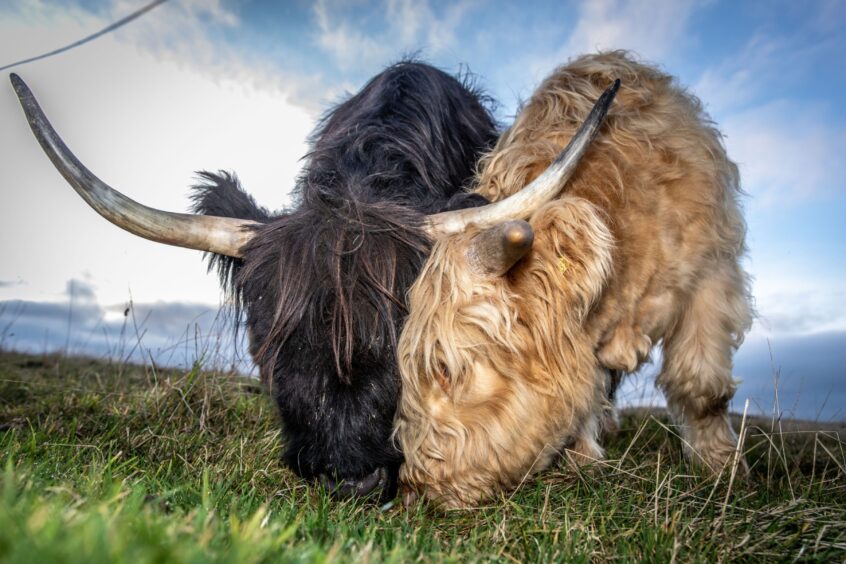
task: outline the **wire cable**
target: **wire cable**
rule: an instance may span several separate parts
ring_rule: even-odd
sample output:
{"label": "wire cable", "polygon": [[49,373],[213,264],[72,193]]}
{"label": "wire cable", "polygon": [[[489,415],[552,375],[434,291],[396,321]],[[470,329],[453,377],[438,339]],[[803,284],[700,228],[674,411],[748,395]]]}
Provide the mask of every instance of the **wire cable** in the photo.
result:
{"label": "wire cable", "polygon": [[169,0],[154,0],[136,11],[118,20],[99,31],[93,34],[65,46],[43,54],[22,60],[0,67],[0,72],[16,66],[44,59],[64,52],[89,42],[103,35],[119,28],[164,3]]}

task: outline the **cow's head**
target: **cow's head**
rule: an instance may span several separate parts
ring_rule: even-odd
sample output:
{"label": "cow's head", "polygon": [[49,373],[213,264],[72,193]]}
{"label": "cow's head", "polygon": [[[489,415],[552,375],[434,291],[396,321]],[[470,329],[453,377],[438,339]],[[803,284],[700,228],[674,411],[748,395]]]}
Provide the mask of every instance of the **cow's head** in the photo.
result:
{"label": "cow's head", "polygon": [[[603,387],[590,336],[582,328],[592,302],[600,295],[610,270],[613,239],[598,210],[585,200],[566,197],[544,205],[528,222],[510,222],[485,230],[472,229],[438,241],[409,294],[409,313],[398,346],[403,390],[397,416],[395,435],[406,456],[399,475],[408,498],[421,496],[445,507],[471,507],[502,489],[513,488],[534,471],[544,468],[563,447],[570,447],[591,430],[593,411],[601,402]],[[496,253],[479,250],[494,248]]]}

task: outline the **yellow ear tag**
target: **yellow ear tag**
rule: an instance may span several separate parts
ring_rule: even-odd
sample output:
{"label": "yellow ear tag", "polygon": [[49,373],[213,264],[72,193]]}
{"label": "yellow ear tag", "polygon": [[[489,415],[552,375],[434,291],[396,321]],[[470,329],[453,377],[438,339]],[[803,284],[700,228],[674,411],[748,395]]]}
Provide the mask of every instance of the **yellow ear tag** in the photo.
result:
{"label": "yellow ear tag", "polygon": [[558,269],[561,274],[564,274],[568,269],[570,265],[570,264],[566,257],[562,256],[559,256],[558,261]]}

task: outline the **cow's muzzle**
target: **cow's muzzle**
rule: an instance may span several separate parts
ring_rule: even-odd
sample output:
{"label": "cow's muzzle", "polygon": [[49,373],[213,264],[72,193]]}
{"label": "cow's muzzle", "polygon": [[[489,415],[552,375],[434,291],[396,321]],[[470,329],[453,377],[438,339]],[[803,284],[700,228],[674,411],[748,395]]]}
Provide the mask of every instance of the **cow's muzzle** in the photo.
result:
{"label": "cow's muzzle", "polygon": [[322,486],[335,497],[342,499],[357,497],[377,497],[381,499],[389,495],[388,491],[392,482],[388,470],[384,467],[379,467],[369,474],[359,479],[337,479],[325,473],[319,475],[319,481]]}

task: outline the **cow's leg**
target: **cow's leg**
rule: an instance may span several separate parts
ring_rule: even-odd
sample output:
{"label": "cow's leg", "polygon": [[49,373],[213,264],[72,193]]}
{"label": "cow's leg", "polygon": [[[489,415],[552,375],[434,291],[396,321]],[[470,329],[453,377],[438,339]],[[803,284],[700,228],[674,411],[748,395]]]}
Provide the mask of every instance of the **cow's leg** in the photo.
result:
{"label": "cow's leg", "polygon": [[652,341],[634,322],[626,321],[617,325],[610,339],[597,349],[597,357],[602,365],[610,369],[632,374],[647,359],[652,348]]}
{"label": "cow's leg", "polygon": [[665,394],[670,412],[676,421],[681,424],[687,453],[694,462],[703,463],[718,473],[734,454],[737,439],[728,418],[728,407],[736,388],[736,383],[732,377],[732,355],[752,321],[745,275],[736,264],[726,263],[709,272],[700,282],[691,299],[664,340],[662,370],[656,382]]}
{"label": "cow's leg", "polygon": [[623,376],[623,372],[619,370],[605,370],[606,380],[607,404],[603,410],[602,414],[601,429],[601,434],[606,437],[616,435],[620,429],[620,423],[618,410],[616,404],[616,399],[617,391],[622,381]]}
{"label": "cow's leg", "polygon": [[565,451],[568,462],[577,467],[596,462],[604,458],[604,452],[598,441],[600,430],[600,413],[598,412],[593,414],[587,419],[571,444]]}

